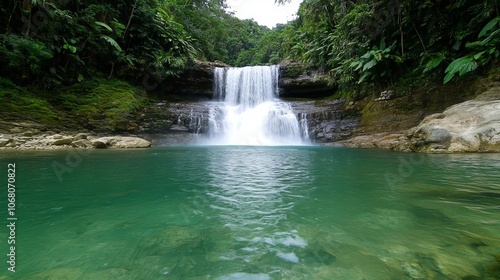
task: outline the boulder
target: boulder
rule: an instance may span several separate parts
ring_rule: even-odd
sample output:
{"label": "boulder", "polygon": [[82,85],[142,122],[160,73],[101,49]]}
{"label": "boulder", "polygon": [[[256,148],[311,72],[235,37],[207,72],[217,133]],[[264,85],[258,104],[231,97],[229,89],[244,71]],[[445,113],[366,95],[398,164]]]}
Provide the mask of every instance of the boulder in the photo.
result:
{"label": "boulder", "polygon": [[457,104],[448,108],[442,113],[428,116],[415,128],[396,147],[397,150],[433,153],[482,152],[500,152],[500,87],[496,90],[490,91],[472,100]]}
{"label": "boulder", "polygon": [[76,148],[82,148],[86,149],[94,147],[93,146],[92,142],[86,139],[79,139],[72,142],[71,145]]}
{"label": "boulder", "polygon": [[151,142],[141,138],[135,137],[111,136],[113,137],[103,137],[95,139],[91,141],[92,145],[96,148],[147,148],[151,146]]}
{"label": "boulder", "polygon": [[74,140],[87,139],[88,135],[85,133],[79,133],[74,136]]}
{"label": "boulder", "polygon": [[108,144],[111,137],[102,137],[104,138],[100,138],[92,140],[91,143],[95,148],[100,149],[104,149],[108,147]]}
{"label": "boulder", "polygon": [[10,141],[11,143],[11,139],[4,138],[0,138],[0,147],[5,147]]}
{"label": "boulder", "polygon": [[59,146],[64,145],[69,145],[73,142],[74,138],[72,137],[63,137],[56,139],[57,138],[53,138],[55,139],[47,144]]}
{"label": "boulder", "polygon": [[117,142],[116,142],[111,146],[118,148],[147,148],[151,146],[151,142],[148,141],[144,139],[136,137],[119,137]]}

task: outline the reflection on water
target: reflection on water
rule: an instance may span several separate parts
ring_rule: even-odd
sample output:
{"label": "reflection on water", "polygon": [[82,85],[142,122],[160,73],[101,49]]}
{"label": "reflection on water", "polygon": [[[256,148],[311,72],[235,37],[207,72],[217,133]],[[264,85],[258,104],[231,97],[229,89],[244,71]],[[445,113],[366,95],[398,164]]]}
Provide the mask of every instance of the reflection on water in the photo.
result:
{"label": "reflection on water", "polygon": [[239,260],[245,263],[252,263],[264,258],[273,258],[277,257],[287,262],[296,263],[300,261],[294,252],[295,248],[303,248],[307,246],[307,242],[300,236],[295,225],[287,221],[287,216],[297,201],[301,199],[305,187],[311,185],[312,179],[306,167],[310,165],[308,154],[295,153],[293,149],[282,148],[278,149],[257,148],[250,151],[244,148],[232,148],[231,151],[220,153],[216,151],[211,153],[208,162],[209,175],[206,191],[210,199],[210,207],[215,210],[225,226],[230,229],[235,242],[228,252],[224,252],[223,259],[230,261]]}

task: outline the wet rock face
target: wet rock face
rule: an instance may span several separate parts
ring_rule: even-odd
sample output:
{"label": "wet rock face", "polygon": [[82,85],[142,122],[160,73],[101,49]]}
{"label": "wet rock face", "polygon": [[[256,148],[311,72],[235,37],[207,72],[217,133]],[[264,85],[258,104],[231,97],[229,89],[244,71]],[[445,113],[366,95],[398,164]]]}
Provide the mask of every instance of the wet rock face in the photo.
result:
{"label": "wet rock face", "polygon": [[[139,125],[141,133],[166,133],[185,134],[189,138],[189,134],[209,134],[209,129],[210,115],[211,109],[221,105],[221,102],[178,102],[174,103],[160,102],[145,109],[142,120]],[[321,143],[333,142],[343,140],[351,137],[353,131],[360,120],[356,117],[348,116],[343,108],[345,100],[331,100],[329,101],[293,101],[289,103],[298,119],[307,121],[309,138],[314,141]]]}
{"label": "wet rock face", "polygon": [[[156,92],[160,98],[165,98],[172,95],[180,96],[183,98],[190,99],[194,101],[205,101],[212,100],[213,95],[214,69],[217,67],[228,67],[230,66],[219,62],[207,62],[197,61],[192,67],[188,69],[178,77],[169,78],[162,81],[162,85]],[[311,98],[331,95],[335,88],[331,80],[328,75],[320,71],[308,68],[302,64],[297,62],[286,62],[280,65],[279,79],[278,83],[280,97],[296,97]]]}
{"label": "wet rock face", "polygon": [[177,102],[173,103],[161,102],[152,105],[144,109],[139,124],[139,132],[144,133],[184,133],[201,134],[209,132],[208,131],[210,108],[215,104],[212,102]]}
{"label": "wet rock face", "polygon": [[[171,94],[181,96],[181,102],[170,102],[162,101],[145,108],[138,122],[138,129],[133,132],[146,133],[176,133],[205,134],[209,132],[210,110],[219,103],[213,101],[213,72],[216,67],[228,67],[228,65],[210,62],[198,62],[178,78],[164,81],[159,96],[164,95],[165,99],[171,99]],[[347,118],[343,108],[345,101],[341,100],[333,100],[329,101],[289,101],[299,120],[306,118],[309,129],[309,138],[321,142],[330,142],[342,140],[350,137],[353,130],[359,122],[358,118]],[[280,71],[278,84],[280,97],[305,97],[309,98],[330,95],[334,91],[326,74],[306,68],[302,63],[286,62],[280,66]]]}
{"label": "wet rock face", "polygon": [[304,101],[290,102],[293,110],[299,117],[299,119],[306,117],[309,130],[308,130],[310,139],[322,143],[333,142],[343,140],[351,137],[353,131],[356,127],[359,121],[358,117],[353,117],[347,116],[343,108],[346,100],[340,99],[339,100],[319,101]]}
{"label": "wet rock face", "polygon": [[164,80],[161,87],[158,91],[159,97],[164,97],[172,94],[195,100],[211,100],[213,95],[214,69],[217,67],[229,67],[225,64],[220,62],[212,62],[196,61],[194,65],[183,73],[178,77],[169,78]]}

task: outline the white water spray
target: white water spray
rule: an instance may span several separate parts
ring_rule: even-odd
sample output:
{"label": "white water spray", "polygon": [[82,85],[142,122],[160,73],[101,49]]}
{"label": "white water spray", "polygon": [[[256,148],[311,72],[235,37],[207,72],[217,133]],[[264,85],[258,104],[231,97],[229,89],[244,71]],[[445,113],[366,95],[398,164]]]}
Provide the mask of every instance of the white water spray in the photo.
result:
{"label": "white water spray", "polygon": [[214,93],[216,100],[223,102],[222,106],[216,106],[211,109],[209,123],[209,130],[212,143],[222,145],[304,145],[308,137],[306,117],[302,116],[300,122],[288,103],[278,100],[278,86],[279,66],[255,66],[241,68],[216,68],[214,74]]}

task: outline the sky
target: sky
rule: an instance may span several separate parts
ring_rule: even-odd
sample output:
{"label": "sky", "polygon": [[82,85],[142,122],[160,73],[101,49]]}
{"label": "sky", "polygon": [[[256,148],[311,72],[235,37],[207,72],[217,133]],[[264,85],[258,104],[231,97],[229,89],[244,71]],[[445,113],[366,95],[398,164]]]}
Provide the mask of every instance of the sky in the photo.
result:
{"label": "sky", "polygon": [[302,0],[292,0],[288,3],[284,5],[275,4],[274,0],[225,0],[229,7],[229,11],[235,12],[235,16],[241,19],[249,19],[253,18],[260,25],[265,25],[271,28],[275,26],[278,23],[285,23],[290,20],[294,19]]}

